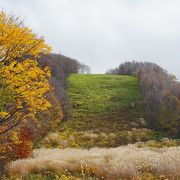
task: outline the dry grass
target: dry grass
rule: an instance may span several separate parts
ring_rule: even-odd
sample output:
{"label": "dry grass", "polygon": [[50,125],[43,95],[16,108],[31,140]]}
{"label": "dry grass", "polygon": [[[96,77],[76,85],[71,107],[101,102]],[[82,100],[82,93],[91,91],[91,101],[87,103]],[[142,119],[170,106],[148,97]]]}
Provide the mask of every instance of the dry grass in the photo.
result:
{"label": "dry grass", "polygon": [[98,134],[92,133],[94,132],[85,131],[82,137],[86,140],[96,140],[98,138]]}
{"label": "dry grass", "polygon": [[44,138],[44,142],[47,143],[55,143],[59,142],[59,135],[56,133],[50,133]]}
{"label": "dry grass", "polygon": [[8,165],[8,170],[11,175],[15,175],[24,176],[31,172],[41,172],[45,170],[56,172],[61,172],[65,171],[74,172],[80,172],[83,168],[83,172],[87,171],[92,173],[99,177],[103,177],[106,179],[115,179],[122,178],[129,179],[140,177],[150,173],[157,176],[164,175],[180,178],[180,147],[174,147],[155,149],[157,148],[138,148],[133,145],[129,145],[127,146],[123,146],[116,148],[105,149],[93,148],[89,150],[81,149],[73,149],[69,148],[65,149],[42,149],[34,150],[32,156],[27,159],[15,161]]}

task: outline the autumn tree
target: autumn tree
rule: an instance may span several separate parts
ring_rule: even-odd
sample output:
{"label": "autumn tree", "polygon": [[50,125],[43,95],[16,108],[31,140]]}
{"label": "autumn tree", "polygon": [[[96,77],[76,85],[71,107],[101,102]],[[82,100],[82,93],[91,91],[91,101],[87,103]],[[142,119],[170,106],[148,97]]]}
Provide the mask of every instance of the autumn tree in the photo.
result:
{"label": "autumn tree", "polygon": [[48,82],[48,78],[50,77],[50,71],[48,67],[40,68],[37,59],[43,54],[48,54],[51,49],[45,42],[43,38],[33,33],[32,30],[25,26],[21,20],[13,15],[6,13],[2,11],[0,14],[0,134],[6,132],[19,124],[21,120],[22,120],[28,117],[34,117],[38,112],[43,111],[52,106],[46,98],[46,93],[50,91],[51,88]]}
{"label": "autumn tree", "polygon": [[111,74],[130,75],[138,77],[139,84],[142,95],[142,108],[144,112],[145,119],[148,127],[155,129],[160,129],[169,134],[175,136],[180,137],[180,83],[176,81],[175,76],[168,74],[166,70],[154,63],[148,62],[137,62],[134,61],[130,62],[126,62],[121,64],[116,68],[110,70],[106,73]]}

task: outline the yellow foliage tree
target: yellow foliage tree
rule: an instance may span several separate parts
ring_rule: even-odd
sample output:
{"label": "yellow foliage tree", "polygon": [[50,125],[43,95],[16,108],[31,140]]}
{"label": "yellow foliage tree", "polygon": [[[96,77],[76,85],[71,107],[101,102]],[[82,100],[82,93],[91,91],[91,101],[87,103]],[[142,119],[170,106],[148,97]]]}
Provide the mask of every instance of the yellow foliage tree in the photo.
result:
{"label": "yellow foliage tree", "polygon": [[[50,72],[49,68],[40,68],[38,64],[37,59],[41,54],[46,54],[50,52],[51,48],[45,43],[43,38],[38,36],[32,32],[32,30],[25,26],[22,21],[14,16],[4,12],[0,12],[0,95],[2,95],[2,100],[0,96],[0,134],[6,132],[14,127],[19,124],[22,119],[28,116],[35,116],[37,112],[45,110],[51,106],[45,96],[47,92],[51,89],[47,79],[50,77]],[[9,94],[4,92],[8,90]]]}
{"label": "yellow foliage tree", "polygon": [[15,60],[18,61],[25,59],[29,56],[33,58],[37,58],[42,54],[48,54],[51,50],[50,46],[47,45],[42,37],[38,37],[37,35],[32,32],[32,30],[25,26],[24,25],[22,21],[20,19],[13,16],[2,11],[1,13],[0,11],[0,61],[5,63],[6,64]]}

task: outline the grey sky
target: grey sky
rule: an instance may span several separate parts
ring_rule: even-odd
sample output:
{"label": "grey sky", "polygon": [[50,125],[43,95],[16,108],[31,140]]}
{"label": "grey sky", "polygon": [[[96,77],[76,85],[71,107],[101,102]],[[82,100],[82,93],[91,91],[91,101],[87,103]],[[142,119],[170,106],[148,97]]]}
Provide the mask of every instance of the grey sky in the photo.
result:
{"label": "grey sky", "polygon": [[25,23],[31,27],[34,32],[44,36],[47,42],[53,47],[53,51],[76,59],[91,66],[92,73],[104,73],[107,69],[115,67],[121,63],[128,60],[145,61],[151,61],[158,64],[180,78],[180,9],[180,0],[0,0],[0,7],[7,11],[12,11],[18,16],[25,17]]}

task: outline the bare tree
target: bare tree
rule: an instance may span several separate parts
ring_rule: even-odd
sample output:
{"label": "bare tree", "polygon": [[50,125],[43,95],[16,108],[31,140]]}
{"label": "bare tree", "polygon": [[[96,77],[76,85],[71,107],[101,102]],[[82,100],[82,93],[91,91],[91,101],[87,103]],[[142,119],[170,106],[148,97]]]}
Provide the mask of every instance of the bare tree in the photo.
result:
{"label": "bare tree", "polygon": [[118,68],[112,69],[107,71],[107,75],[108,74],[130,75],[138,77],[141,91],[142,95],[142,107],[144,111],[145,118],[148,125],[148,127],[155,128],[161,128],[175,135],[180,135],[180,83],[177,82],[175,76],[168,74],[166,70],[155,64],[150,62],[137,62],[133,61],[131,62],[127,62],[120,64]]}

